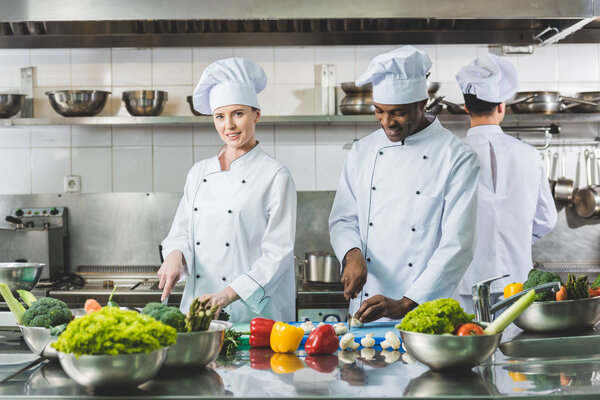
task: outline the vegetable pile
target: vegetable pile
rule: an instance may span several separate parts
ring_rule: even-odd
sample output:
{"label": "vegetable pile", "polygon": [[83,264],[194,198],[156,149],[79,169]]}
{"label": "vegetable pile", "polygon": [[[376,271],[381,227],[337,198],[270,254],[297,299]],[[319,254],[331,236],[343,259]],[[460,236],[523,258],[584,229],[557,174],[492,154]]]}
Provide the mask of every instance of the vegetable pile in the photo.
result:
{"label": "vegetable pile", "polygon": [[51,344],[57,350],[66,353],[72,353],[77,356],[84,355],[111,355],[141,353],[148,353],[175,344],[177,334],[175,329],[160,322],[149,316],[140,314],[135,311],[122,310],[117,307],[105,307],[100,310],[85,315],[70,322],[64,332],[58,338],[58,342]]}
{"label": "vegetable pile", "polygon": [[573,274],[569,273],[567,281],[564,286],[567,292],[567,299],[578,299],[589,298],[590,296],[588,289],[588,279],[586,275],[583,275],[576,279]]}
{"label": "vegetable pile", "polygon": [[211,321],[214,319],[215,313],[218,308],[216,304],[211,306],[209,303],[209,297],[202,301],[198,298],[195,298],[191,304],[185,319],[185,328],[187,332],[191,332],[204,331],[208,330]]}
{"label": "vegetable pile", "polygon": [[[537,269],[531,269],[528,274],[528,278],[523,284],[523,289],[525,290],[533,287],[552,282],[561,282],[562,285],[560,276],[558,274]],[[535,301],[547,301],[555,299],[555,295],[552,291],[536,292]]]}
{"label": "vegetable pile", "polygon": [[396,328],[403,330],[422,333],[437,334],[452,333],[457,325],[469,322],[476,317],[474,314],[466,314],[456,299],[444,298],[424,303],[406,314],[402,321]]}
{"label": "vegetable pile", "polygon": [[65,302],[53,298],[45,297],[33,302],[23,315],[23,325],[31,327],[41,327],[50,328],[69,323],[74,317],[72,313]]}
{"label": "vegetable pile", "polygon": [[141,314],[150,316],[166,325],[173,327],[178,332],[186,332],[185,325],[185,316],[179,309],[179,308],[156,302],[151,302],[146,305],[141,312]]}

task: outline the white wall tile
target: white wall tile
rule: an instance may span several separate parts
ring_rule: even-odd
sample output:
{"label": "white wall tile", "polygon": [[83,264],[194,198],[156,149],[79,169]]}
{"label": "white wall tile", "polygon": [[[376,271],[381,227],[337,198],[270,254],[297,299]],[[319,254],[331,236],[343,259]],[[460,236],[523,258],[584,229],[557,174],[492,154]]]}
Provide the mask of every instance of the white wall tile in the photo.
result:
{"label": "white wall tile", "polygon": [[195,86],[198,82],[204,69],[211,63],[217,60],[233,57],[233,48],[229,47],[197,47],[192,49],[193,77],[193,85]]}
{"label": "white wall tile", "polygon": [[61,118],[63,117],[53,109],[45,92],[52,90],[64,90],[65,87],[60,88],[60,87],[47,88],[39,87],[34,87],[33,90],[34,99],[33,100],[33,108],[34,106],[33,114],[35,118]]}
{"label": "white wall tile", "polygon": [[71,137],[71,126],[67,125],[38,125],[31,127],[31,143],[32,147],[67,147],[71,145],[70,135]]}
{"label": "white wall tile", "polygon": [[153,190],[159,192],[182,192],[185,184],[186,176],[193,164],[193,150],[191,146],[188,147],[155,147],[153,155]]}
{"label": "white wall tile", "polygon": [[222,146],[223,142],[220,137],[214,125],[193,125],[193,146]]}
{"label": "white wall tile", "polygon": [[390,51],[397,47],[392,45],[376,45],[374,46],[356,46],[355,49],[356,64],[355,65],[355,73],[357,77],[364,72],[365,72],[372,59],[376,56]]}
{"label": "white wall tile", "polygon": [[562,82],[562,81],[558,83],[558,89],[561,95],[566,96],[572,96],[576,93],[581,92],[594,91],[598,91],[599,87],[599,81],[583,82]]}
{"label": "white wall tile", "polygon": [[315,115],[315,87],[311,84],[304,84],[300,85],[275,85],[275,115]]}
{"label": "white wall tile", "polygon": [[71,49],[71,71],[72,87],[75,89],[88,89],[92,86],[111,86],[111,50],[108,48],[96,48],[92,49]]}
{"label": "white wall tile", "polygon": [[294,84],[309,84],[313,86],[315,81],[314,60],[314,47],[276,47],[274,51],[275,69],[275,77],[274,82],[276,85],[283,84],[287,85]]}
{"label": "white wall tile", "polygon": [[194,163],[208,158],[215,157],[219,151],[222,146],[212,145],[206,146],[194,146],[193,153],[194,159]]}
{"label": "white wall tile", "polygon": [[31,151],[31,165],[32,187],[32,193],[36,194],[41,193],[62,193],[64,190],[64,176],[71,175],[71,150],[68,148],[33,148]]}
{"label": "white wall tile", "polygon": [[152,149],[149,147],[123,147],[121,148],[113,148],[112,151],[113,168],[112,172],[113,192],[148,192],[152,191]]}
{"label": "white wall tile", "polygon": [[165,104],[163,111],[160,115],[165,116],[173,116],[177,115],[182,116],[193,116],[186,98],[193,94],[193,88],[191,85],[177,86],[161,86],[157,85],[153,87],[156,90],[166,91],[168,94],[168,100]]}
{"label": "white wall tile", "polygon": [[187,125],[165,126],[157,125],[153,127],[153,146],[192,146],[193,142],[192,143],[193,130],[191,125]]}
{"label": "white wall tile", "polygon": [[153,53],[152,62],[152,79],[154,85],[193,85],[192,68],[192,48],[183,48],[156,48],[152,49]]}
{"label": "white wall tile", "polygon": [[342,83],[354,81],[357,75],[355,69],[355,50],[354,46],[319,46],[315,48],[315,65],[326,64],[331,64],[335,65],[336,81],[337,86]]}
{"label": "white wall tile", "polygon": [[437,75],[436,79],[441,82],[455,82],[455,75],[462,67],[472,62],[477,56],[477,49],[475,45],[445,45],[437,47]]}
{"label": "white wall tile", "polygon": [[348,150],[343,149],[342,145],[317,144],[316,149],[316,190],[337,190],[339,181],[346,158],[348,154]]}
{"label": "white wall tile", "polygon": [[30,127],[24,126],[17,126],[13,127],[0,127],[0,148],[28,148],[31,144],[31,140]]}
{"label": "white wall tile", "polygon": [[263,69],[267,77],[267,81],[273,83],[274,81],[274,47],[268,46],[270,47],[233,47],[233,56],[236,57],[248,58],[254,61],[260,65]]}
{"label": "white wall tile", "polygon": [[315,136],[314,125],[297,125],[276,125],[275,148],[275,158],[285,165],[290,171],[296,184],[297,190],[316,190],[316,185]]}
{"label": "white wall tile", "polygon": [[354,125],[316,125],[316,143],[319,145],[338,145],[341,147],[342,145],[352,141],[355,137],[356,133],[356,129]]}
{"label": "white wall tile", "polygon": [[71,125],[71,143],[72,147],[102,147],[111,146],[112,142],[111,134],[112,136],[111,126],[102,126],[80,125]]}
{"label": "white wall tile", "polygon": [[574,82],[597,81],[599,76],[598,59],[599,57],[598,44],[558,44],[558,78],[559,82]]}
{"label": "white wall tile", "polygon": [[558,81],[534,82],[525,82],[521,81],[519,84],[519,92],[532,91],[558,91]]}
{"label": "white wall tile", "polygon": [[31,65],[35,66],[34,79],[34,86],[41,87],[60,87],[63,89],[69,89],[71,86],[71,77],[69,65],[70,63],[70,49],[31,49]]}
{"label": "white wall tile", "polygon": [[110,147],[95,147],[91,148],[72,148],[72,174],[77,175],[81,177],[81,192],[90,193],[111,192],[112,180],[112,152]]}
{"label": "white wall tile", "polygon": [[536,47],[533,54],[529,55],[519,55],[517,58],[517,68],[519,75],[519,80],[521,84],[528,82],[556,82],[558,79],[558,47],[553,45],[542,47]]}
{"label": "white wall tile", "polygon": [[260,142],[263,151],[266,146],[273,146],[275,142],[275,124],[267,124],[260,122],[256,126],[255,135],[256,139]]}
{"label": "white wall tile", "polygon": [[261,92],[257,96],[259,104],[261,108],[262,115],[275,115],[276,111],[275,104],[275,85],[268,83],[266,88]]}
{"label": "white wall tile", "polygon": [[31,151],[29,148],[23,149],[8,149],[0,148],[0,194],[27,194],[31,193]]}
{"label": "white wall tile", "polygon": [[118,126],[116,125],[112,127],[113,133],[113,146],[152,146],[152,127],[148,125],[144,126]]}
{"label": "white wall tile", "polygon": [[0,86],[5,87],[13,87],[17,88],[20,87],[20,68],[31,66],[30,57],[30,49],[0,49]]}
{"label": "white wall tile", "polygon": [[141,86],[148,90],[152,84],[152,54],[151,49],[145,48],[136,49],[130,48],[112,48],[112,77],[114,86]]}

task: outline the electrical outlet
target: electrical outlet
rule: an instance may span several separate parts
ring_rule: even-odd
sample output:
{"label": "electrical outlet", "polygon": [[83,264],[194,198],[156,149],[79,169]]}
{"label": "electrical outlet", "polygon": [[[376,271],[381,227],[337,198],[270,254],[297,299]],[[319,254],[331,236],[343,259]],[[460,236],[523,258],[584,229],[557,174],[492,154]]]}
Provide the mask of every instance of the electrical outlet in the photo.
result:
{"label": "electrical outlet", "polygon": [[70,176],[64,176],[64,192],[80,192],[81,190],[81,176],[72,175]]}

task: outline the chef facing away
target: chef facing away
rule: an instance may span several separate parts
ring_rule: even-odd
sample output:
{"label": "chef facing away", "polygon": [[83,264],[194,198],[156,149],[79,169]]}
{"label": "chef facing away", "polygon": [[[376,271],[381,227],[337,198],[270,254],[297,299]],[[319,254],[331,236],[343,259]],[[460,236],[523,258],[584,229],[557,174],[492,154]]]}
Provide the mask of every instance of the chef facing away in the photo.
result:
{"label": "chef facing away", "polygon": [[479,170],[477,156],[468,145],[443,127],[435,117],[426,115],[424,109],[428,98],[426,79],[431,63],[427,54],[410,45],[374,57],[366,72],[355,81],[358,86],[372,82],[375,113],[381,128],[354,144],[346,160],[329,220],[331,244],[343,267],[342,278],[345,298],[350,299],[350,313],[365,322],[385,317],[398,320],[420,303],[452,295],[473,257]]}
{"label": "chef facing away", "polygon": [[224,144],[216,156],[197,162],[188,173],[182,198],[167,237],[162,243],[165,260],[158,273],[164,301],[177,281],[187,279],[180,308],[186,314],[193,299],[197,297],[205,298],[229,312],[231,322],[246,322],[258,316],[287,321],[295,320],[295,292],[293,254],[296,224],[296,189],[290,173],[282,164],[263,152],[255,137],[255,127],[261,115],[257,94],[265,88],[267,79],[261,67],[249,59],[231,58],[214,62],[204,70],[193,96],[194,108],[204,114],[211,114],[217,131]]}

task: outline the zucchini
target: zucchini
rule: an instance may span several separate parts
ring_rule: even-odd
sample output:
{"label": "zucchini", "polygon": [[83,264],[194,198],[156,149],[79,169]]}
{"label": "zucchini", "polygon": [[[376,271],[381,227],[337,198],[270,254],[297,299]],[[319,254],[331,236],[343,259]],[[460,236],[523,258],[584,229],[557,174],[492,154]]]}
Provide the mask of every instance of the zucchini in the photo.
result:
{"label": "zucchini", "polygon": [[535,301],[535,291],[531,290],[520,298],[495,319],[488,327],[484,329],[484,334],[496,334],[501,332],[511,323],[527,308]]}
{"label": "zucchini", "polygon": [[15,298],[7,284],[3,282],[0,282],[0,294],[4,299],[19,325],[23,324],[23,315],[26,311],[22,304]]}

